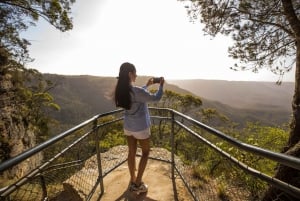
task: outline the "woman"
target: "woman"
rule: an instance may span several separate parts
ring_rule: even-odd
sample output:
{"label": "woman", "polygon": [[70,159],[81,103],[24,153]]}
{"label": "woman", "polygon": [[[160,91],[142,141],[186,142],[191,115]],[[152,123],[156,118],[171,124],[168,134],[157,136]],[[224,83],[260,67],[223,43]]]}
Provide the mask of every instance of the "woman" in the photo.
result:
{"label": "woman", "polygon": [[[147,104],[149,102],[158,101],[161,99],[163,92],[164,79],[165,78],[161,77],[158,90],[155,94],[151,94],[147,89],[147,87],[153,84],[153,78],[149,79],[146,85],[142,87],[133,86],[137,76],[136,74],[136,70],[134,65],[126,62],[121,65],[120,68],[118,80],[115,91],[115,103],[117,107],[121,107],[125,109],[124,118],[124,134],[126,135],[128,144],[128,164],[130,176],[130,182],[129,190],[132,191],[139,192],[137,193],[147,192],[148,188],[147,185],[142,182],[142,177],[147,163],[150,150],[150,117]],[[135,173],[135,158],[137,149],[137,145],[138,141],[140,145],[142,150],[142,155],[139,163],[137,175]]]}

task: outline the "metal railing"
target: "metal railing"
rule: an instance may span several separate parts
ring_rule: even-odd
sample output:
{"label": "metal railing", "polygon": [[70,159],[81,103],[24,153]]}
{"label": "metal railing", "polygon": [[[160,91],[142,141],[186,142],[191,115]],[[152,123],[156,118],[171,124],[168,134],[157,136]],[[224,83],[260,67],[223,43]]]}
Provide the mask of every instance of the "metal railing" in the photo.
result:
{"label": "metal railing", "polygon": [[[115,155],[111,152],[105,155],[110,148],[109,142],[111,137],[118,135],[122,136],[122,121],[123,110],[115,110],[107,113],[100,114],[50,139],[23,153],[0,164],[0,200],[60,200],[67,197],[71,200],[101,200],[104,190],[103,179],[115,169],[127,161],[127,151],[126,146],[121,146],[119,152]],[[228,143],[237,149],[274,162],[300,170],[300,159],[283,154],[274,152],[244,143],[179,112],[168,108],[150,108],[153,123],[151,140],[154,147],[161,147],[170,151],[169,157],[162,157],[159,153],[151,152],[150,159],[159,160],[170,164],[174,192],[174,200],[179,200],[176,191],[176,177],[181,178],[193,200],[220,200],[224,196],[231,200],[258,200],[262,186],[274,186],[282,191],[281,196],[288,197],[292,199],[300,197],[300,189],[264,173],[239,160],[216,144],[221,140]],[[220,184],[224,184],[228,190],[226,196],[222,190]],[[201,175],[191,173],[191,169],[195,171],[202,168]],[[210,174],[206,174],[207,167],[202,164],[210,164]],[[244,183],[250,180],[250,190]],[[29,158],[36,163],[28,165]],[[215,173],[218,167],[221,167],[221,173]],[[118,144],[127,144],[125,140]],[[273,200],[281,200],[279,196]],[[27,172],[23,172],[26,166]],[[193,149],[193,153],[188,152]],[[19,174],[19,178],[14,177]]]}

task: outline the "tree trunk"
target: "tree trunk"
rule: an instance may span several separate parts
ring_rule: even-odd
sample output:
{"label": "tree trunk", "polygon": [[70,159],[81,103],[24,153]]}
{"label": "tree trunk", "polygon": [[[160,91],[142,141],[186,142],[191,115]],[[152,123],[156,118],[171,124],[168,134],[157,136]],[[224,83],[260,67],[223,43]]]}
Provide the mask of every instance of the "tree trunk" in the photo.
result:
{"label": "tree trunk", "polygon": [[[275,178],[279,179],[299,188],[300,188],[300,171],[283,165],[279,165],[279,166],[276,173]],[[271,185],[264,195],[262,201],[272,201],[276,200],[285,201],[300,201],[300,198],[293,197],[290,195],[281,191],[281,190]],[[285,152],[286,154],[294,156],[299,157],[300,153],[300,142],[299,142],[287,151]]]}
{"label": "tree trunk", "polygon": [[[296,46],[297,50],[296,57],[295,85],[294,95],[293,97],[292,108],[293,112],[292,119],[290,126],[290,134],[288,143],[287,147],[284,148],[283,153],[294,156],[300,158],[300,34],[296,34]],[[299,188],[300,188],[300,170],[284,166],[285,165],[279,165],[276,173],[274,178],[277,178]],[[267,190],[262,200],[265,201],[279,200],[282,201],[295,201],[300,200],[300,198],[292,198],[291,196],[272,186]]]}

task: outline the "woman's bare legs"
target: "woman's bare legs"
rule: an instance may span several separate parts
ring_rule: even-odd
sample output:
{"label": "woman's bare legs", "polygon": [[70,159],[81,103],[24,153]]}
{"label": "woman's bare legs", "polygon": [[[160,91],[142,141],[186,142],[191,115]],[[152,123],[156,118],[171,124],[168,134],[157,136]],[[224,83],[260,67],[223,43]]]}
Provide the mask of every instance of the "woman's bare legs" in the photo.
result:
{"label": "woman's bare legs", "polygon": [[139,144],[140,144],[142,151],[142,155],[139,164],[137,176],[135,181],[136,185],[140,185],[142,181],[142,177],[147,164],[149,154],[150,150],[150,140],[149,138],[147,139],[139,140]]}
{"label": "woman's bare legs", "polygon": [[136,182],[136,177],[135,173],[136,167],[135,160],[137,148],[137,139],[136,139],[132,136],[127,136],[128,148],[128,166],[130,174],[131,180],[129,181],[134,182]]}
{"label": "woman's bare legs", "polygon": [[[150,139],[138,140],[133,137],[131,136],[127,136],[128,148],[129,149],[128,154],[128,164],[131,180],[131,182],[133,182],[138,185],[141,184],[142,180],[142,177],[147,164],[149,154],[150,150]],[[136,177],[135,172],[136,168],[135,159],[137,148],[137,141],[139,141],[142,151],[142,156],[139,163],[138,172]]]}

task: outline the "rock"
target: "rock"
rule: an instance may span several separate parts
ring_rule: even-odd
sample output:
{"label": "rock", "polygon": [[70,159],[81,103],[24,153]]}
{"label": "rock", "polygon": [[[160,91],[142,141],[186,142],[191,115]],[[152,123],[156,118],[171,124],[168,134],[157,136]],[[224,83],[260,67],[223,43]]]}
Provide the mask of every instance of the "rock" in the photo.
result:
{"label": "rock", "polygon": [[[9,73],[5,73],[1,72],[0,75],[0,136],[0,163],[13,157],[18,155],[26,150],[31,148],[36,145],[36,138],[33,129],[31,129],[29,124],[26,125],[20,112],[19,104],[16,100],[15,87],[12,81],[12,77]],[[4,181],[8,181],[14,179],[22,177],[31,170],[39,165],[42,158],[42,154],[36,154],[35,156],[31,157],[23,162],[4,172],[0,175],[0,179]],[[5,186],[0,186],[0,188]]]}

